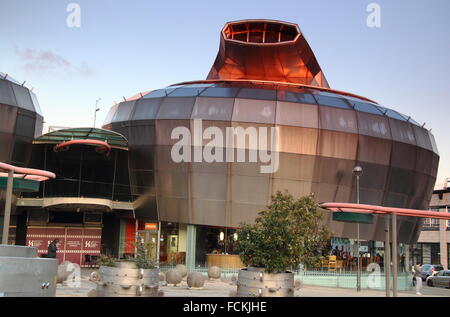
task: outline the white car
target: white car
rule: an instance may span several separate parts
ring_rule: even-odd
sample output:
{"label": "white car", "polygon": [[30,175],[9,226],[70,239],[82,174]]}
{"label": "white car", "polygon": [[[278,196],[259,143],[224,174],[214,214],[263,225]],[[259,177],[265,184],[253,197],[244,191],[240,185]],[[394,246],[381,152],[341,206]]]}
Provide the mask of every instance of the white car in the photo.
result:
{"label": "white car", "polygon": [[433,287],[433,286],[437,287],[441,287],[450,288],[450,270],[442,270],[431,276],[427,277],[426,281],[427,285]]}

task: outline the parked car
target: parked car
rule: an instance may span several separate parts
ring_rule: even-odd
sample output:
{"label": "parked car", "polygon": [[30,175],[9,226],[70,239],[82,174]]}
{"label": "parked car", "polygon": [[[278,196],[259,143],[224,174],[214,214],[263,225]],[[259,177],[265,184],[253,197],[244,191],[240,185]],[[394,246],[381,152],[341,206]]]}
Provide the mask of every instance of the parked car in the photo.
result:
{"label": "parked car", "polygon": [[427,285],[433,287],[433,286],[437,287],[441,287],[450,288],[450,270],[440,270],[436,275],[430,276],[427,279]]}
{"label": "parked car", "polygon": [[422,280],[425,281],[426,281],[429,276],[432,276],[438,272],[444,270],[444,269],[441,265],[425,264],[424,264],[421,269]]}

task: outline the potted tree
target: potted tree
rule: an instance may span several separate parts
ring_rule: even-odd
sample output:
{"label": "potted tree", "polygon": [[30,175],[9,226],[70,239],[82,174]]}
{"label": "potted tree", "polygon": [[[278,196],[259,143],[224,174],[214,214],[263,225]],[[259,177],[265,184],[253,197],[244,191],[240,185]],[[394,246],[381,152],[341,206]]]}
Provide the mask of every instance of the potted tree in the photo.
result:
{"label": "potted tree", "polygon": [[303,197],[299,199],[295,199],[288,193],[277,192],[273,197],[268,209],[259,213],[254,224],[242,224],[238,230],[237,250],[243,262],[247,267],[239,271],[237,285],[237,296],[256,296],[273,297],[278,296],[289,297],[294,295],[294,274],[290,270],[297,269],[300,264],[316,266],[322,259],[322,251],[326,246],[331,234],[321,222],[322,215],[312,195]]}
{"label": "potted tree", "polygon": [[105,256],[101,256],[98,262],[100,266],[99,269],[99,280],[97,283],[97,296],[102,297],[133,297],[135,296],[150,297],[162,296],[158,291],[159,283],[159,271],[151,257],[152,243],[143,243],[139,238],[135,244],[137,257],[125,260],[118,260],[112,257]]}

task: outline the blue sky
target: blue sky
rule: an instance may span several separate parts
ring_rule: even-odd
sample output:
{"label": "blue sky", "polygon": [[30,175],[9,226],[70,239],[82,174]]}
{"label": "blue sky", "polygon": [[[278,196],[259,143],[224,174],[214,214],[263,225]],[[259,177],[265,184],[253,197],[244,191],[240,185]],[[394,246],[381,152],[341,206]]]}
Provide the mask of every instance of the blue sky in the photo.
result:
{"label": "blue sky", "polygon": [[[449,107],[450,91],[450,0],[415,0],[293,1],[233,1],[140,1],[80,0],[76,1],[50,0],[1,0],[0,5],[0,71],[8,73],[35,91],[41,104],[47,124],[67,126],[92,126],[95,100],[101,98],[97,124],[101,124],[111,104],[138,92],[162,87],[178,82],[205,78],[217,53],[220,30],[227,21],[251,18],[277,19],[297,23],[311,46],[332,88],[351,92],[365,96],[413,117],[433,130],[441,155],[437,187],[442,187],[444,178],[450,177]],[[81,8],[81,28],[69,28],[66,23],[67,4],[77,2]],[[366,23],[367,13],[366,8],[373,1],[381,6],[381,28],[369,28]]]}

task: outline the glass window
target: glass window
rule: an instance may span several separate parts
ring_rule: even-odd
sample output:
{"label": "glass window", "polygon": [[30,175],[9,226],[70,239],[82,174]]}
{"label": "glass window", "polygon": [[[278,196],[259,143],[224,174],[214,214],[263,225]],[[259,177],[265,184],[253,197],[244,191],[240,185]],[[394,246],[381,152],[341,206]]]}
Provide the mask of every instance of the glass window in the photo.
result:
{"label": "glass window", "polygon": [[112,122],[120,122],[127,121],[129,120],[135,104],[137,100],[132,100],[134,101],[128,101],[120,103],[116,112],[112,120]]}
{"label": "glass window", "polygon": [[[231,184],[232,192],[232,202],[238,202],[265,205],[269,196],[269,183],[270,179],[269,176],[262,176],[258,177],[235,175],[234,174],[231,176],[232,186]],[[234,165],[239,163],[231,163]]]}
{"label": "glass window", "polygon": [[382,138],[391,139],[391,135],[388,118],[381,116],[367,113],[363,112],[356,112],[358,120],[358,130],[359,134],[376,137]]}
{"label": "glass window", "polygon": [[165,88],[167,89],[162,89],[154,90],[150,92],[143,97],[144,99],[153,98],[159,98],[168,96],[175,88]]}
{"label": "glass window", "polygon": [[13,133],[16,120],[17,112],[17,107],[5,105],[0,105],[0,132],[6,132],[11,134]]}
{"label": "glass window", "polygon": [[285,152],[290,153],[303,154],[316,155],[317,147],[317,141],[319,133],[319,129],[304,128],[288,126],[279,126],[279,152]]}
{"label": "glass window", "polygon": [[319,136],[319,142],[318,155],[322,156],[340,158],[352,160],[356,159],[357,152],[358,134],[339,132],[325,130],[321,130]]}
{"label": "glass window", "polygon": [[35,117],[21,113],[19,112],[17,116],[16,125],[16,133],[17,135],[27,137],[34,138],[35,130]]}
{"label": "glass window", "polygon": [[416,158],[417,150],[416,152],[417,147],[412,145],[401,142],[393,142],[392,148],[391,161],[391,165],[411,170],[415,169],[416,163]]}
{"label": "glass window", "polygon": [[322,95],[318,94],[313,95],[316,99],[319,105],[321,105],[339,108],[346,109],[352,109],[352,108],[344,99],[327,96]]}
{"label": "glass window", "polygon": [[358,157],[358,161],[389,165],[391,154],[392,142],[389,140],[369,136],[359,135]]}
{"label": "glass window", "polygon": [[208,97],[229,97],[234,98],[238,92],[240,88],[229,87],[231,88],[223,87],[212,87],[204,90],[201,94],[201,96]]}
{"label": "glass window", "polygon": [[412,126],[410,123],[404,122],[397,120],[393,119],[389,119],[390,129],[391,127],[392,136],[393,140],[407,143],[411,144],[416,145],[416,142]]}
{"label": "glass window", "polygon": [[413,181],[413,171],[407,170],[400,168],[392,167],[390,171],[389,179],[388,184],[388,189],[390,192],[399,193],[403,194],[410,195],[414,186],[416,186]]}
{"label": "glass window", "polygon": [[180,127],[185,127],[190,130],[190,124],[189,120],[156,120],[156,132],[157,130],[156,139],[156,143],[160,145],[172,145],[178,142],[180,139],[172,139],[171,137],[173,129]]}
{"label": "glass window", "polygon": [[11,85],[11,83],[5,80],[0,79],[0,103],[10,105],[17,105]]}
{"label": "glass window", "polygon": [[276,111],[276,124],[282,125],[297,126],[313,128],[318,128],[318,107],[317,105],[288,102],[278,101]]}
{"label": "glass window", "polygon": [[35,94],[31,91],[30,90],[30,95],[35,109],[38,114],[43,115],[40,105]]}
{"label": "glass window", "polygon": [[35,111],[28,89],[18,85],[12,84],[13,90],[17,101],[17,105],[21,108],[31,111]]}
{"label": "glass window", "polygon": [[183,88],[178,88],[169,94],[170,97],[184,97],[197,96],[205,89],[203,88],[194,88],[188,87],[190,88],[181,87]]}
{"label": "glass window", "polygon": [[303,103],[316,105],[317,103],[312,94],[304,93],[299,93],[287,91],[279,90],[277,95],[277,99],[280,101],[285,101]]}
{"label": "glass window", "polygon": [[363,102],[351,101],[350,102],[355,108],[355,110],[364,112],[380,115],[384,114],[373,104]]}
{"label": "glass window", "polygon": [[310,155],[301,155],[290,153],[284,153],[280,150],[279,157],[279,167],[278,171],[274,173],[273,177],[276,178],[285,180],[286,179],[295,180],[312,181],[314,172],[315,162],[317,157]]}
{"label": "glass window", "polygon": [[417,159],[415,169],[417,171],[428,175],[429,174],[431,169],[431,165],[433,161],[433,154],[431,151],[421,148],[417,148]]}
{"label": "glass window", "polygon": [[114,116],[117,110],[119,105],[115,105],[111,107],[108,113],[105,118],[104,123],[104,125],[111,123],[112,119]]}
{"label": "glass window", "polygon": [[352,110],[346,110],[328,107],[319,107],[320,127],[322,129],[347,132],[357,133],[357,127],[356,112]]}
{"label": "glass window", "polygon": [[416,125],[412,125],[412,126],[417,144],[419,146],[426,149],[431,150],[432,150],[432,146],[428,131],[428,130],[425,129],[417,126]]}
{"label": "glass window", "polygon": [[276,100],[276,90],[263,89],[249,88],[242,88],[239,93],[237,97],[240,98],[256,99],[271,100]]}
{"label": "glass window", "polygon": [[234,99],[232,98],[218,98],[202,97],[198,97],[195,103],[191,118],[193,119],[197,118],[209,120],[216,120],[231,121],[233,111]]}
{"label": "glass window", "polygon": [[157,115],[157,119],[190,119],[196,98],[194,97],[175,97],[171,98],[164,98],[161,104]]}
{"label": "glass window", "polygon": [[[145,144],[149,145],[150,144],[154,144],[155,142],[155,136],[156,134],[154,125],[146,124],[145,125],[131,126],[130,127],[130,134],[129,139],[130,143],[136,145]],[[135,151],[134,148],[133,151]]]}
{"label": "glass window", "polygon": [[273,124],[275,119],[275,101],[271,101],[250,99],[240,99],[236,98],[234,108],[232,119],[234,121],[243,122],[247,122],[266,123]]}
{"label": "glass window", "polygon": [[43,117],[42,117],[38,115],[36,118],[35,125],[35,129],[34,138],[36,138],[42,135],[43,125]]}
{"label": "glass window", "polygon": [[383,113],[387,116],[391,118],[393,118],[401,121],[405,121],[408,119],[404,117],[397,112],[391,109],[389,109],[379,105],[376,105],[377,108]]}
{"label": "glass window", "polygon": [[432,147],[433,152],[437,154],[439,154],[438,150],[434,136],[431,132],[428,131],[428,132],[430,139]]}
{"label": "glass window", "polygon": [[135,109],[133,114],[132,116],[132,120],[142,120],[155,119],[160,105],[163,99],[164,98],[156,98],[146,99],[142,98],[138,100],[137,100],[135,105]]}

